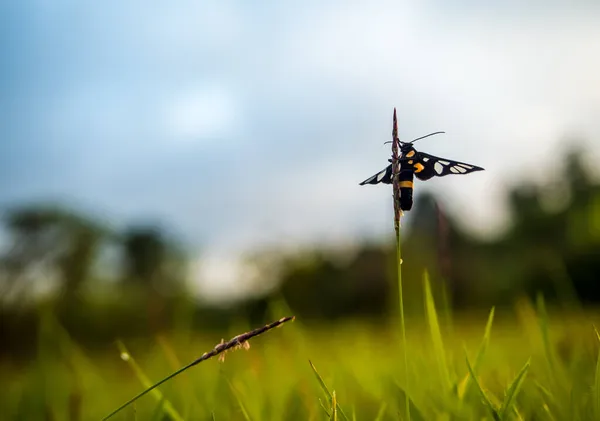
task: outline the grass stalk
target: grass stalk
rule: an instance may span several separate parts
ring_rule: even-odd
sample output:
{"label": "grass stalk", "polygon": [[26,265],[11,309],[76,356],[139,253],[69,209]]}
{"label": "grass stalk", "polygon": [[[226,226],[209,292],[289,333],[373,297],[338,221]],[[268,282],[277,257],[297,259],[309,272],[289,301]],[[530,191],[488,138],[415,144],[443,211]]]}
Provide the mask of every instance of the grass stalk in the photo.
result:
{"label": "grass stalk", "polygon": [[[325,394],[331,407],[335,407],[336,409],[344,420],[348,421],[348,418],[342,410],[339,404],[335,398],[334,400],[334,392],[330,392],[329,389],[320,375],[317,370],[313,363],[309,359],[309,363],[316,378],[321,388]],[[329,417],[329,412],[323,404],[321,404],[327,412]]]}
{"label": "grass stalk", "polygon": [[[144,387],[148,388],[151,387],[152,383],[146,374],[133,357],[129,351],[121,341],[117,341],[117,345],[121,354],[121,358],[130,366]],[[174,407],[169,400],[167,400],[163,394],[157,389],[153,389],[152,393],[165,413],[169,415],[170,419],[177,421],[183,421],[184,419]]]}
{"label": "grass stalk", "polygon": [[248,411],[248,410],[244,404],[241,396],[239,392],[234,386],[230,379],[226,378],[228,384],[236,400],[245,420],[246,421],[252,421],[252,419]]}
{"label": "grass stalk", "polygon": [[409,388],[409,375],[407,351],[406,328],[404,306],[402,275],[401,238],[399,223],[396,229],[396,247],[397,275],[397,279],[399,295],[399,307],[402,342],[403,354],[405,373],[405,389],[407,392],[405,395],[406,420],[410,420],[410,404],[408,392]]}
{"label": "grass stalk", "polygon": [[394,222],[396,237],[396,252],[397,274],[397,280],[399,295],[399,307],[401,330],[403,354],[406,380],[405,378],[405,404],[406,412],[405,414],[406,420],[410,420],[409,376],[407,350],[406,331],[402,278],[401,230],[401,218],[403,213],[400,206],[399,165],[399,152],[398,150],[399,144],[396,109],[394,108],[393,118],[392,145],[392,161],[394,212]]}
{"label": "grass stalk", "polygon": [[177,370],[151,386],[132,398],[103,418],[104,421],[112,417],[126,407],[164,383],[187,370],[200,363],[235,347],[242,347],[250,345],[247,342],[252,338],[281,325],[286,322],[294,319],[294,317],[285,317],[264,326],[234,337],[227,342],[223,342],[217,345],[210,351],[205,353],[200,357],[183,367]]}
{"label": "grass stalk", "polygon": [[332,401],[331,408],[330,421],[338,421],[337,412],[337,401],[335,389],[332,393]]}

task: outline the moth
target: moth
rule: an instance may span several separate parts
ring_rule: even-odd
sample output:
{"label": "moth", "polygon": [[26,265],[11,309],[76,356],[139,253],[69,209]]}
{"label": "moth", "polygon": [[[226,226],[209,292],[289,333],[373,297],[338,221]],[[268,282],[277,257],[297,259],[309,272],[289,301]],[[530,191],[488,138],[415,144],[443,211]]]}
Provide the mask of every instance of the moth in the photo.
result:
{"label": "moth", "polygon": [[[412,208],[413,200],[414,177],[420,180],[425,181],[435,177],[441,177],[452,174],[461,175],[484,170],[484,168],[466,163],[438,157],[422,152],[417,151],[413,145],[414,142],[423,138],[445,132],[435,132],[424,136],[420,137],[409,142],[403,142],[399,141],[400,148],[399,155],[399,176],[400,198],[400,206],[403,211],[407,211]],[[393,181],[393,164],[391,164],[384,169],[360,183],[360,185],[385,183],[390,185]],[[387,161],[392,162],[391,158]]]}

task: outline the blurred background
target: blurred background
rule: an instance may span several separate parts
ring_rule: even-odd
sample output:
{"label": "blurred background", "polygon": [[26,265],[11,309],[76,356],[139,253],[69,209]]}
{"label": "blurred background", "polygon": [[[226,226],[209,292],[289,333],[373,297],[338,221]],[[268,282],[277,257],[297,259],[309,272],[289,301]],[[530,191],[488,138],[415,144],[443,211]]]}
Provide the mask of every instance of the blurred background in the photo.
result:
{"label": "blurred background", "polygon": [[418,142],[419,151],[484,167],[484,172],[415,183],[416,203],[403,222],[404,279],[409,317],[422,313],[421,276],[426,267],[446,308],[457,313],[512,306],[516,300],[542,292],[550,302],[593,305],[600,301],[600,173],[597,163],[600,156],[600,7],[593,1],[500,2],[392,1],[356,2],[249,3],[240,1],[188,1],[150,6],[145,2],[73,2],[61,1],[3,2],[0,6],[0,116],[0,352],[7,358],[27,358],[35,350],[40,310],[51,310],[74,339],[90,349],[112,347],[115,338],[147,337],[189,322],[198,332],[221,331],[241,317],[256,325],[267,320],[270,301],[284,299],[293,314],[308,324],[354,319],[383,320],[397,310],[391,186],[358,186],[360,182],[387,166],[393,107],[398,109],[400,139],[407,140],[441,129],[447,133]]}

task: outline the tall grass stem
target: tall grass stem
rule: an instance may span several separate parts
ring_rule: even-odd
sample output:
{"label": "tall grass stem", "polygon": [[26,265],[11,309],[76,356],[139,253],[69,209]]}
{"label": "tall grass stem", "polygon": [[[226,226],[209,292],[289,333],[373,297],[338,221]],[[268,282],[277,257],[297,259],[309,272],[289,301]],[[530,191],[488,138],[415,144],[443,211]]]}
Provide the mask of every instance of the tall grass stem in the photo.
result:
{"label": "tall grass stem", "polygon": [[396,237],[396,252],[397,274],[397,279],[399,295],[399,304],[400,320],[402,336],[402,344],[406,379],[405,384],[406,395],[405,393],[406,420],[410,420],[409,376],[407,351],[406,330],[403,293],[402,276],[401,233],[401,218],[403,213],[400,204],[400,196],[399,173],[400,169],[399,154],[399,142],[396,109],[394,108],[393,118],[392,143],[392,163],[393,185],[394,215],[394,222]]}

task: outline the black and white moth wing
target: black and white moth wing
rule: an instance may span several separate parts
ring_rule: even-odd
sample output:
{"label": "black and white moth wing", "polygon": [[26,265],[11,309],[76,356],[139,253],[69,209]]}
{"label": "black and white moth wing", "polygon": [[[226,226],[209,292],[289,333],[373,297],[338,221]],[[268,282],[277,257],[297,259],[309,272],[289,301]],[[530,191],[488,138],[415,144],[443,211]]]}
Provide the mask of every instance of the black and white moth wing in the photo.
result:
{"label": "black and white moth wing", "polygon": [[371,184],[378,184],[380,183],[391,184],[392,180],[392,166],[391,164],[381,171],[360,183],[360,185]]}
{"label": "black and white moth wing", "polygon": [[466,163],[438,157],[418,151],[414,160],[415,176],[421,180],[427,180],[435,176],[440,177],[453,174],[454,175],[468,174],[477,171],[481,171],[485,168]]}

